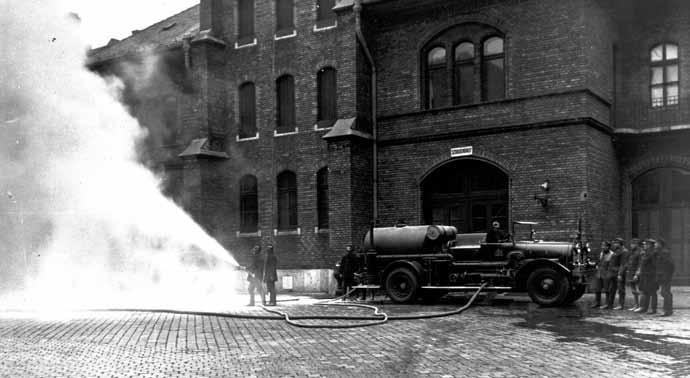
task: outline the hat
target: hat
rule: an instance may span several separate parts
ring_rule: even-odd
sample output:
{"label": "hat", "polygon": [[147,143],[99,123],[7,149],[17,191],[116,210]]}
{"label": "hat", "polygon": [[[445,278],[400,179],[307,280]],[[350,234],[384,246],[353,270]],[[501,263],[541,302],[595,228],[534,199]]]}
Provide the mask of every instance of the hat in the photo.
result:
{"label": "hat", "polygon": [[640,239],[635,237],[631,239],[630,242],[633,243],[639,243],[640,241]]}
{"label": "hat", "polygon": [[493,221],[492,223],[492,227],[496,228],[500,227],[500,223],[497,221]]}
{"label": "hat", "polygon": [[656,240],[652,238],[648,238],[643,240],[643,243],[650,244],[656,244]]}
{"label": "hat", "polygon": [[611,242],[607,240],[603,240],[602,243],[603,244],[604,244],[610,247],[611,246]]}
{"label": "hat", "polygon": [[657,238],[656,243],[657,244],[666,245],[666,243],[664,239],[662,238]]}
{"label": "hat", "polygon": [[624,243],[624,239],[620,237],[617,237],[613,239],[612,242],[616,242],[617,243],[622,244]]}

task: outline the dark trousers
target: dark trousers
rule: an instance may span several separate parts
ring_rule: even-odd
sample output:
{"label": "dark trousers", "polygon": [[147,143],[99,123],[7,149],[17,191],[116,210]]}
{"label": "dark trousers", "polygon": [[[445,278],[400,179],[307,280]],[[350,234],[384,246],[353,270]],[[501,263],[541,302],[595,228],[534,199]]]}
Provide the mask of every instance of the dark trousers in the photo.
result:
{"label": "dark trousers", "polygon": [[277,304],[276,303],[276,294],[275,281],[268,281],[270,282],[266,282],[267,290],[269,294],[269,303],[273,305]]}
{"label": "dark trousers", "polygon": [[262,304],[266,305],[265,304],[265,296],[262,281],[254,277],[252,277],[249,281],[249,287],[248,289],[250,297],[250,301],[249,305],[253,306],[255,302],[254,297],[254,296],[256,289],[258,289]]}
{"label": "dark trousers", "polygon": [[634,304],[636,307],[639,306],[639,297],[640,291],[639,293],[638,283],[635,281],[631,281],[629,284],[634,300]]}
{"label": "dark trousers", "polygon": [[651,310],[656,313],[658,299],[656,290],[652,291],[648,290],[643,290],[643,293],[641,297],[640,303],[640,307],[644,313],[651,305]]}
{"label": "dark trousers", "polygon": [[619,298],[619,305],[622,307],[626,306],[625,305],[626,291],[626,284],[625,286],[626,278],[626,273],[622,273],[620,276],[621,280],[617,280],[617,290]]}
{"label": "dark trousers", "polygon": [[672,314],[673,304],[673,296],[671,292],[671,285],[670,281],[666,282],[660,282],[660,288],[661,288],[660,292],[663,299],[663,307],[664,313],[668,314]]}
{"label": "dark trousers", "polygon": [[612,280],[614,283],[616,279],[615,276],[613,279],[609,278],[595,278],[593,284],[595,290],[595,300],[597,305],[601,304],[602,292],[606,293],[606,305],[612,305],[615,294],[615,287],[612,292],[610,289]]}
{"label": "dark trousers", "polygon": [[[608,279],[607,291],[607,295],[606,297],[608,306],[613,307],[613,306],[618,288],[618,282],[616,277],[613,277]],[[624,296],[624,291],[623,294]]]}

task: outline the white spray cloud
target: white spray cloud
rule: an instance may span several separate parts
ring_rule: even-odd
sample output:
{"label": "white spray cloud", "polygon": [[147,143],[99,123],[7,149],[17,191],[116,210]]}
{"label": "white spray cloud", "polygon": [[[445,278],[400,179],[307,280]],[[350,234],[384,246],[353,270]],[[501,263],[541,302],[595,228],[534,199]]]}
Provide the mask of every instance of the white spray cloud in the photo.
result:
{"label": "white spray cloud", "polygon": [[237,279],[232,267],[237,265],[228,252],[169,200],[160,194],[156,177],[136,160],[134,145],[145,133],[116,99],[121,86],[107,82],[84,68],[86,47],[79,33],[79,23],[68,15],[67,4],[56,1],[26,0],[3,0],[0,6],[0,46],[5,47],[0,59],[0,194],[0,225],[6,226],[0,232],[0,279],[0,289],[22,281],[23,290],[14,292],[12,305],[34,307],[130,307],[221,308],[230,301],[228,295]]}

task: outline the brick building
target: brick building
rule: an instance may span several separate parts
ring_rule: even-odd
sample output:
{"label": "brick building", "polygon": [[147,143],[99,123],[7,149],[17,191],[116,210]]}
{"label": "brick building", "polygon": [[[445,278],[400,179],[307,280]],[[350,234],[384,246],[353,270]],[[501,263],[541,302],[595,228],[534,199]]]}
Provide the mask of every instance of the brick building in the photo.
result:
{"label": "brick building", "polygon": [[484,231],[491,221],[531,220],[540,222],[539,233],[545,239],[569,239],[582,218],[585,237],[595,242],[616,236],[665,237],[675,257],[678,282],[690,282],[690,44],[690,4],[681,0],[650,1],[558,0],[356,0],[201,0],[200,4],[124,39],[91,51],[89,66],[98,73],[119,75],[126,83],[125,102],[151,133],[142,148],[147,163],[166,174],[166,190],[242,262],[252,244],[275,244],[282,275],[293,275],[304,288],[321,288],[347,243],[358,244],[373,219],[388,226],[402,219],[410,224],[441,223],[454,225],[462,232]]}

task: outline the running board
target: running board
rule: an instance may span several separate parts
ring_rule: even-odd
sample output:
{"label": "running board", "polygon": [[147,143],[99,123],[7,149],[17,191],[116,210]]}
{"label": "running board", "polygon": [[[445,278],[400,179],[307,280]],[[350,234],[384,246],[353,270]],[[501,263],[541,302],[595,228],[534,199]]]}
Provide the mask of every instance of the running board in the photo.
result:
{"label": "running board", "polygon": [[[480,288],[480,286],[422,286],[421,289],[430,290],[456,290],[460,291],[465,290],[476,290]],[[483,288],[483,290],[508,291],[512,290],[515,288],[504,286],[487,286]],[[353,289],[381,289],[381,285],[359,285],[351,287]]]}
{"label": "running board", "polygon": [[[476,290],[480,288],[480,286],[423,286],[420,288],[427,290],[459,290],[457,291],[466,290]],[[487,290],[506,291],[513,290],[513,287],[493,286],[485,286],[482,290],[486,291]]]}

